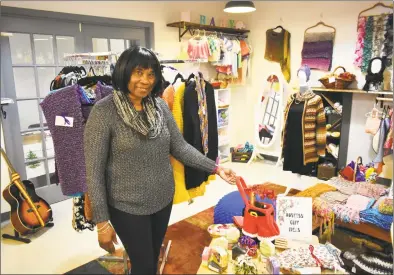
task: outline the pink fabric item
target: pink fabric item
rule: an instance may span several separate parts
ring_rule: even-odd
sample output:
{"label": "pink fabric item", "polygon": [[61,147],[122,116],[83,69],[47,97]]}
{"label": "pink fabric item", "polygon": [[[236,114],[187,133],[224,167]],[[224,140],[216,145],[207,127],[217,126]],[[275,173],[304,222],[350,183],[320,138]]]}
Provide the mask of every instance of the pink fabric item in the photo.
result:
{"label": "pink fabric item", "polygon": [[188,43],[188,49],[187,51],[190,59],[194,60],[195,59],[208,59],[209,55],[209,49],[208,42],[206,38],[202,38],[201,40],[196,40],[198,39],[191,38]]}
{"label": "pink fabric item", "polygon": [[365,182],[360,182],[357,189],[356,193],[363,196],[376,199],[380,199],[379,198],[387,193],[387,187],[383,186],[385,185],[367,183]]}
{"label": "pink fabric item", "polygon": [[351,195],[347,201],[346,205],[337,204],[333,206],[333,210],[336,216],[336,218],[338,218],[345,222],[354,223],[358,224],[360,220],[360,216],[359,213],[369,207],[371,202],[374,199],[360,195]]}
{"label": "pink fabric item", "polygon": [[310,69],[315,69],[325,71],[329,71],[331,66],[331,59],[319,58],[302,58],[302,65],[308,65]]}
{"label": "pink fabric item", "polygon": [[363,52],[364,44],[364,40],[366,32],[365,30],[366,22],[366,17],[360,17],[358,20],[357,33],[358,31],[357,37],[354,65],[358,66],[356,67],[361,67],[362,63]]}

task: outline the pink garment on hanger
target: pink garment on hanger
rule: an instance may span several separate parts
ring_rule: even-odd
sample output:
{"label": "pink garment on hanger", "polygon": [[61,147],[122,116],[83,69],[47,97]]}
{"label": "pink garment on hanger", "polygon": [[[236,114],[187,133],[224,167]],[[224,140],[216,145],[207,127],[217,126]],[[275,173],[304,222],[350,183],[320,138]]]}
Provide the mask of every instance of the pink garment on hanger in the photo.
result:
{"label": "pink garment on hanger", "polygon": [[356,45],[355,56],[354,65],[358,66],[356,67],[361,67],[362,63],[363,52],[364,46],[364,40],[366,32],[365,30],[366,22],[366,17],[361,17],[358,19],[357,34],[357,40]]}

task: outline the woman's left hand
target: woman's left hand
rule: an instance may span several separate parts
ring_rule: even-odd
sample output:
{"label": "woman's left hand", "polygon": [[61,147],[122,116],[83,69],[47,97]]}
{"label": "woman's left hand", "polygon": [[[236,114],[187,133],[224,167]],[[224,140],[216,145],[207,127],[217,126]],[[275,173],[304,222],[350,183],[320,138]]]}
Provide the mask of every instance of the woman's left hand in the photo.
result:
{"label": "woman's left hand", "polygon": [[235,183],[236,185],[236,175],[234,171],[228,168],[218,167],[217,172],[218,175],[224,180],[230,184],[234,185]]}

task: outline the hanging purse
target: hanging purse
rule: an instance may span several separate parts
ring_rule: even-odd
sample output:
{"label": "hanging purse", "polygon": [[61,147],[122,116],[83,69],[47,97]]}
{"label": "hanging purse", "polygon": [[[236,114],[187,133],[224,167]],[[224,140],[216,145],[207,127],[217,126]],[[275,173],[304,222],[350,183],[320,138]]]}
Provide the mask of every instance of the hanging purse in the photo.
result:
{"label": "hanging purse", "polygon": [[381,118],[379,118],[379,110],[378,110],[375,108],[374,107],[367,119],[365,127],[365,132],[371,134],[371,135],[375,135],[378,131],[381,123]]}

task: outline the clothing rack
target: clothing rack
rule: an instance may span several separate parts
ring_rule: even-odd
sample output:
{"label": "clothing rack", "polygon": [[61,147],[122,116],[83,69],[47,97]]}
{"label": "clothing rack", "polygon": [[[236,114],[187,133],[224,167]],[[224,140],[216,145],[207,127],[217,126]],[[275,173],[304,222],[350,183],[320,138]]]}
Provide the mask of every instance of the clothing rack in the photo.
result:
{"label": "clothing rack", "polygon": [[194,59],[184,60],[174,59],[172,60],[159,60],[160,62],[160,64],[173,64],[190,63],[205,63],[209,62],[205,59]]}

